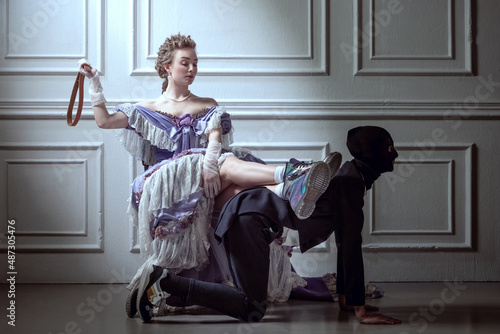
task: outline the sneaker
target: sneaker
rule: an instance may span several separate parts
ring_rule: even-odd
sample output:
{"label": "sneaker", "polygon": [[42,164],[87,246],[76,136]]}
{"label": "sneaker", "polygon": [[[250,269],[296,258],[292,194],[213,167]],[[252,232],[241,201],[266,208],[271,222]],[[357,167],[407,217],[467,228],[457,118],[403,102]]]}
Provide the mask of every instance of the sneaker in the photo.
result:
{"label": "sneaker", "polygon": [[139,282],[136,282],[132,288],[126,300],[126,307],[125,305],[127,315],[128,317],[133,318],[137,313],[137,296],[138,292]]}
{"label": "sneaker", "polygon": [[169,297],[171,295],[161,289],[160,284],[160,280],[168,276],[168,270],[154,265],[144,270],[141,277],[138,289],[137,300],[137,309],[143,322],[150,322],[154,314],[154,309],[159,306],[162,300]]}
{"label": "sneaker", "polygon": [[330,181],[331,181],[339,169],[341,165],[342,161],[342,157],[341,153],[337,152],[332,152],[327,155],[323,161],[324,162],[328,164],[330,168]]}
{"label": "sneaker", "polygon": [[313,213],[317,199],[320,197],[327,188],[330,180],[330,168],[328,164],[324,162],[302,162],[293,164],[287,163],[284,174],[283,198],[289,201],[290,205],[299,219],[306,219]]}
{"label": "sneaker", "polygon": [[[341,153],[337,152],[332,152],[327,155],[323,160],[323,162],[327,163],[329,165],[330,169],[330,180],[333,179],[333,178],[339,169],[341,165],[342,161],[342,157]],[[302,161],[300,161],[294,158],[291,158],[290,161],[291,164],[298,164]],[[310,164],[311,166],[314,164]]]}

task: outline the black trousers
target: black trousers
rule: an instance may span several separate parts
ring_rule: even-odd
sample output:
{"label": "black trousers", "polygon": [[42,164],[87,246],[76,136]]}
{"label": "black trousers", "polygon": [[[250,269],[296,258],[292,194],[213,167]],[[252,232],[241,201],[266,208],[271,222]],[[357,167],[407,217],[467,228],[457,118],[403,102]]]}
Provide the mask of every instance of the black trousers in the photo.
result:
{"label": "black trousers", "polygon": [[210,308],[246,322],[260,321],[265,315],[267,307],[267,292],[270,258],[270,249],[269,244],[280,234],[271,230],[268,219],[261,214],[250,214],[239,215],[224,235],[224,243],[231,271],[236,288],[217,283],[211,283],[169,274],[166,280],[162,281],[162,287],[171,294],[179,296],[188,304],[194,304]]}
{"label": "black trousers", "polygon": [[265,188],[255,188],[242,192],[231,199],[222,209],[215,235],[217,239],[224,242],[230,268],[236,288],[221,284],[207,282],[170,275],[162,286],[167,292],[179,296],[189,303],[207,307],[241,320],[249,322],[261,320],[264,316],[267,308],[267,294],[270,259],[270,242],[282,235],[283,227],[298,230],[301,241],[301,250],[304,251],[327,239],[333,231],[330,206],[326,201],[328,197],[328,191],[317,201],[317,208],[311,217],[305,220],[299,220],[287,203]]}

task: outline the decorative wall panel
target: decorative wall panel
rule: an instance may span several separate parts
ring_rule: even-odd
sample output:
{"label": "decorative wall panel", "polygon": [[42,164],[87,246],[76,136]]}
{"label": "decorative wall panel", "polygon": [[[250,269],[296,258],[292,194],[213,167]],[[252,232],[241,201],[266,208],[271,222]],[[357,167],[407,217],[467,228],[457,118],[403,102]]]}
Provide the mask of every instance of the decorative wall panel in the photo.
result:
{"label": "decorative wall panel", "polygon": [[[0,0],[0,231],[0,249],[4,251],[7,219],[16,219],[19,252],[28,252],[18,264],[24,283],[109,283],[110,267],[123,269],[123,282],[132,277],[145,260],[137,254],[136,234],[125,213],[130,183],[144,167],[129,158],[111,131],[97,129],[87,93],[82,119],[76,128],[66,127],[65,114],[78,58],[86,57],[105,74],[101,78],[109,110],[116,104],[158,97],[160,82],[154,69],[157,49],[167,36],[180,32],[191,34],[198,44],[200,74],[192,88],[193,93],[214,98],[231,113],[235,131],[235,146],[246,146],[271,165],[281,164],[293,156],[302,160],[321,160],[331,149],[340,150],[346,161],[351,158],[345,144],[347,129],[364,124],[386,126],[396,141],[411,143],[397,146],[400,153],[395,172],[382,176],[365,198],[364,244],[367,279],[375,281],[421,281],[449,279],[451,273],[462,280],[491,281],[499,277],[495,260],[500,248],[498,241],[498,192],[500,159],[496,147],[500,116],[499,75],[497,63],[499,26],[497,1],[443,0],[367,0],[345,1],[315,0],[73,0]],[[336,271],[334,237],[310,252],[292,255],[295,269],[305,266],[303,273],[313,277]],[[449,140],[423,149],[412,139],[426,136],[437,126],[444,128]],[[425,261],[426,271],[414,266]],[[75,257],[65,253],[84,252]]]}
{"label": "decorative wall panel", "polygon": [[72,75],[76,73],[76,62],[82,58],[89,58],[93,60],[94,65],[102,71],[104,70],[102,33],[104,29],[103,3],[99,0],[85,0],[71,1],[53,0],[41,1],[19,0],[1,0],[0,5],[1,10],[0,21],[0,33],[2,46],[0,57],[0,75]]}
{"label": "decorative wall panel", "polygon": [[[471,20],[472,16],[470,0],[455,1],[451,0],[424,0],[416,2],[409,0],[394,1],[376,0],[359,0],[355,3],[354,14],[354,47],[352,53],[354,60],[354,75],[472,75]],[[349,46],[344,44],[344,50],[348,52]]]}
{"label": "decorative wall panel", "polygon": [[[202,2],[190,0],[181,3],[149,0],[150,1],[134,1],[134,55],[132,75],[157,75],[154,66],[159,46],[163,44],[166,37],[179,32],[191,35],[198,44],[199,58],[204,65],[197,75],[326,75],[328,71],[328,2],[324,0],[276,0],[271,2],[263,0],[249,2],[241,1],[212,1]],[[184,9],[198,7],[197,11]]]}
{"label": "decorative wall panel", "polygon": [[0,170],[2,188],[0,199],[2,216],[0,224],[5,227],[7,220],[16,220],[16,247],[17,251],[44,252],[99,252],[103,250],[102,235],[103,225],[102,214],[102,175],[103,171],[102,154],[102,143],[97,143],[76,145],[72,143],[42,143],[32,144],[12,143],[10,144],[0,144],[0,158],[2,162]]}
{"label": "decorative wall panel", "polygon": [[433,144],[424,146],[418,145],[396,145],[400,156],[397,160],[394,172],[383,174],[366,197],[368,211],[366,235],[364,239],[364,248],[376,250],[391,249],[465,249],[472,248],[472,181],[474,170],[472,156],[474,146],[470,144]]}

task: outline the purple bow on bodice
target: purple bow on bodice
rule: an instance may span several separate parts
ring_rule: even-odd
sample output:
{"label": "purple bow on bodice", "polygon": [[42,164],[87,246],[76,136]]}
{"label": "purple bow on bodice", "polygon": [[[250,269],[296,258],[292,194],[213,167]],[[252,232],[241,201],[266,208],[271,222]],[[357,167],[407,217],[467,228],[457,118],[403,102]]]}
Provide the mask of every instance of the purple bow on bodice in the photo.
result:
{"label": "purple bow on bodice", "polygon": [[216,111],[216,107],[214,105],[203,117],[196,119],[190,114],[183,115],[178,118],[171,118],[166,115],[160,113],[138,105],[136,107],[140,114],[144,117],[154,126],[164,131],[170,140],[178,144],[176,150],[172,152],[172,156],[185,150],[199,147],[196,137],[202,135],[205,130],[210,119]]}

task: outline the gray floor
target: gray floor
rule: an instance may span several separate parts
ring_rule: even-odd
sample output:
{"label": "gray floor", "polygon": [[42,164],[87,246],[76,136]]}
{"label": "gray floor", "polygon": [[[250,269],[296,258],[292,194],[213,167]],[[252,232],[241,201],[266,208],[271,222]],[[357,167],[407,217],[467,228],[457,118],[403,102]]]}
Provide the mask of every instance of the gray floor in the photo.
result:
{"label": "gray floor", "polygon": [[[419,333],[431,334],[500,333],[500,283],[473,283],[442,282],[438,283],[381,283],[377,284],[385,290],[385,297],[369,301],[370,304],[380,306],[382,313],[401,319],[404,323],[392,326],[380,325],[360,325],[352,313],[340,312],[336,303],[315,302],[291,300],[286,303],[274,304],[262,322],[250,324],[242,323],[229,317],[207,310],[195,315],[171,315],[167,317],[157,318],[151,324],[143,324],[139,317],[129,319],[124,312],[124,303],[128,291],[121,285],[17,285],[15,298],[7,298],[7,285],[1,284],[2,306],[2,323],[0,327],[0,333],[86,334],[111,333],[201,333],[205,334],[220,333],[250,334],[255,333],[356,333],[410,334]],[[9,326],[6,307],[10,300],[15,300],[15,327]]]}

